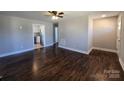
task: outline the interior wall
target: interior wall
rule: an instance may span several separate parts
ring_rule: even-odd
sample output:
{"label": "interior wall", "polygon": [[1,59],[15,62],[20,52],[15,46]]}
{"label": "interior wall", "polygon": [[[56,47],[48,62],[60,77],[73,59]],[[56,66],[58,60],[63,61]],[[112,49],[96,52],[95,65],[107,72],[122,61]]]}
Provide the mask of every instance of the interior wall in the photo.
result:
{"label": "interior wall", "polygon": [[117,34],[117,17],[108,17],[106,18],[94,19],[93,22],[93,47],[102,48],[116,50],[116,46]]}
{"label": "interior wall", "polygon": [[40,25],[35,24],[35,27],[33,29],[34,32],[40,32]]}
{"label": "interior wall", "polygon": [[49,45],[53,44],[53,32],[52,27],[53,29],[53,24],[51,23],[34,20],[31,20],[22,18],[14,17],[10,16],[0,15],[0,55],[1,57],[4,56],[15,53],[27,50],[33,49],[33,31],[32,24],[44,24],[45,26],[45,28],[46,46]]}
{"label": "interior wall", "polygon": [[93,17],[89,16],[88,29],[88,47],[89,53],[92,49],[93,43]]}
{"label": "interior wall", "polygon": [[124,66],[124,13],[123,13],[119,16],[121,16],[121,27],[120,40],[120,45],[119,52],[120,50],[119,55],[119,56],[122,62],[123,62],[122,65]]}
{"label": "interior wall", "polygon": [[59,22],[59,46],[64,47],[70,49],[76,50],[82,52],[87,52],[88,50],[88,16],[81,16],[83,17],[79,17],[66,20]]}

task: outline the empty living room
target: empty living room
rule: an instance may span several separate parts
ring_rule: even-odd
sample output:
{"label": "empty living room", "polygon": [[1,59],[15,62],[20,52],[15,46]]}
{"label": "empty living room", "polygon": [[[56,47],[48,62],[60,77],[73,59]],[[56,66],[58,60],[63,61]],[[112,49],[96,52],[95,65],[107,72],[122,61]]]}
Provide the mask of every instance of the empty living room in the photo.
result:
{"label": "empty living room", "polygon": [[124,30],[124,13],[119,11],[0,11],[0,80],[3,81],[104,81],[102,80],[109,81],[123,81],[124,79]]}
{"label": "empty living room", "polygon": [[0,93],[124,93],[124,0],[1,0],[0,11]]}

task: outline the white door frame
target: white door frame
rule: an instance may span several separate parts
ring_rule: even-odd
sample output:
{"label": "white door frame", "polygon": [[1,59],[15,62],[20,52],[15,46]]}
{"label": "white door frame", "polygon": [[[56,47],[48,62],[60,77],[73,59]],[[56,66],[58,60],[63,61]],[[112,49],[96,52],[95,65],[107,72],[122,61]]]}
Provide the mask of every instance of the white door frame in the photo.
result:
{"label": "white door frame", "polygon": [[117,32],[117,41],[116,42],[117,46],[116,44],[117,50],[118,55],[120,53],[120,49],[121,37],[120,38],[121,34],[121,16],[118,17]]}
{"label": "white door frame", "polygon": [[44,48],[46,46],[45,39],[45,25],[41,24],[32,24],[33,34],[32,38],[33,36],[33,47],[35,50],[34,38],[34,28],[36,25],[40,25],[40,28],[42,32],[41,31],[42,35],[43,45]]}

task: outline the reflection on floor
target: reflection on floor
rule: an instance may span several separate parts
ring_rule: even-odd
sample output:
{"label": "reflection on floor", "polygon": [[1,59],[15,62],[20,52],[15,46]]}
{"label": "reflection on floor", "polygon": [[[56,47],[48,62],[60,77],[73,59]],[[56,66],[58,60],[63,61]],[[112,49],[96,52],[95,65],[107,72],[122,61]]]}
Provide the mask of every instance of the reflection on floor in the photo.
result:
{"label": "reflection on floor", "polygon": [[1,80],[12,80],[10,81],[17,80],[47,80],[53,81],[51,80],[58,81],[63,80],[61,81],[70,80],[115,80],[124,80],[124,73],[119,63],[118,57],[115,53],[100,51],[96,50],[92,50],[92,52],[88,55],[75,52],[63,49],[56,46],[51,46],[53,47],[49,47],[36,50],[28,52],[21,54],[11,56],[0,59],[0,72]]}
{"label": "reflection on floor", "polygon": [[35,49],[38,49],[44,47],[40,44],[35,44]]}

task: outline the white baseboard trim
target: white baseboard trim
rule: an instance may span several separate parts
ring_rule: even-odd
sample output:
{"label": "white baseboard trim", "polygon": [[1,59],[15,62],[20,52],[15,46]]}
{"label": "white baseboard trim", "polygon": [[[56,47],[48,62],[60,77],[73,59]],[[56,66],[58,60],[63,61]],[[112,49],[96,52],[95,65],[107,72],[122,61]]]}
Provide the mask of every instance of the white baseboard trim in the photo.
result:
{"label": "white baseboard trim", "polygon": [[119,60],[119,61],[122,67],[122,68],[124,72],[124,63],[120,57]]}
{"label": "white baseboard trim", "polygon": [[90,48],[87,53],[87,54],[91,54],[89,53],[91,52],[93,48]]}
{"label": "white baseboard trim", "polygon": [[34,48],[29,48],[31,49],[27,49],[19,51],[8,53],[7,53],[0,55],[0,59],[2,57],[4,57],[12,55],[21,53],[29,51],[34,50]]}
{"label": "white baseboard trim", "polygon": [[[27,49],[19,51],[7,53],[0,55],[0,59],[2,57],[4,57],[12,55],[21,53],[33,50],[36,48],[29,48],[31,49]],[[54,43],[46,45],[43,47],[48,47],[53,45]]]}
{"label": "white baseboard trim", "polygon": [[95,49],[104,51],[117,53],[117,50],[108,49],[104,48],[94,47],[91,48],[94,49]]}
{"label": "white baseboard trim", "polygon": [[76,49],[63,46],[61,46],[59,45],[58,47],[69,50],[77,52],[84,54],[88,54],[88,52],[86,51],[78,50]]}

